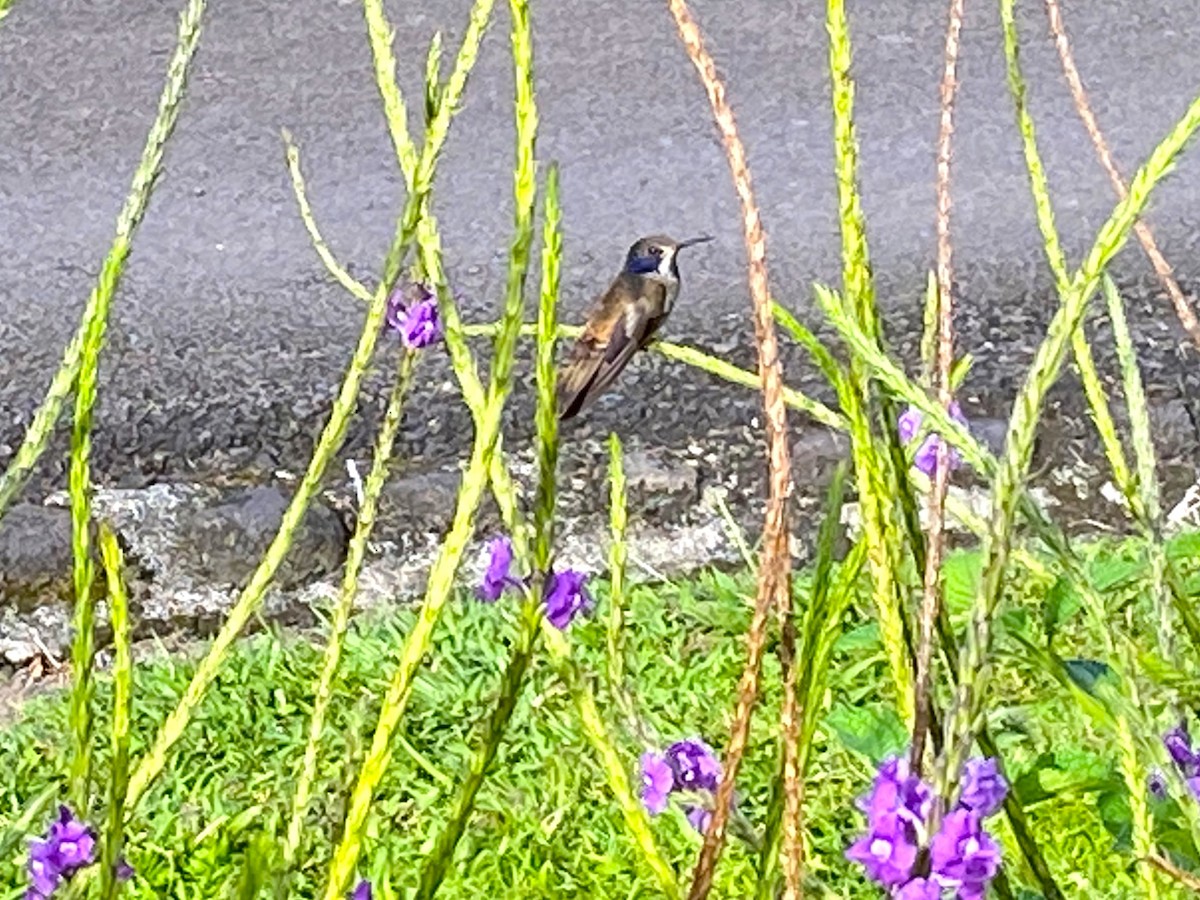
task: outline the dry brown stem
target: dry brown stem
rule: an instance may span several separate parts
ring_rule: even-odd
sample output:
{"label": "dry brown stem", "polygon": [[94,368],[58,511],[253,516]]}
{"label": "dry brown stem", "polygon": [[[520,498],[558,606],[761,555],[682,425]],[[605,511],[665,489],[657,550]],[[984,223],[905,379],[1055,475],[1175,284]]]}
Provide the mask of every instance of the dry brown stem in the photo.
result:
{"label": "dry brown stem", "polygon": [[[938,321],[936,380],[941,404],[948,408],[953,401],[950,379],[954,350],[952,245],[950,227],[951,198],[950,185],[954,103],[958,87],[957,68],[965,0],[950,0],[944,55],[944,66],[940,89],[940,119],[936,163],[936,205]],[[915,716],[911,754],[911,769],[919,776],[922,769],[924,745],[930,721],[930,687],[934,630],[941,598],[941,565],[944,541],[944,507],[950,472],[950,447],[943,440],[939,446],[928,506],[929,516],[915,688]]]}
{"label": "dry brown stem", "polygon": [[[742,211],[759,367],[763,393],[769,469],[769,491],[754,612],[748,633],[747,661],[740,679],[734,719],[711,820],[689,892],[689,900],[701,900],[708,895],[723,844],[735,779],[744,753],[753,708],[758,696],[760,671],[771,607],[785,616],[789,610],[791,565],[787,525],[787,503],[790,490],[790,464],[782,373],[768,287],[765,236],[754,195],[745,150],[713,60],[705,48],[701,32],[684,0],[667,0],[682,41],[704,85],[724,146]],[[790,900],[799,897],[801,858],[800,823],[800,788],[794,748],[798,721],[794,677],[785,677],[785,698],[781,714],[785,760],[784,769],[785,809],[783,820],[785,895]]]}
{"label": "dry brown stem", "polygon": [[[1076,109],[1092,141],[1098,157],[1108,176],[1118,198],[1123,201],[1127,195],[1127,186],[1116,164],[1092,109],[1080,75],[1075,63],[1063,21],[1059,0],[1045,0],[1050,26],[1063,70],[1069,86]],[[1171,267],[1161,252],[1148,224],[1140,219],[1134,224],[1134,231],[1151,263],[1160,282],[1172,301],[1179,322],[1191,338],[1196,349],[1200,351],[1200,322],[1174,276]]]}

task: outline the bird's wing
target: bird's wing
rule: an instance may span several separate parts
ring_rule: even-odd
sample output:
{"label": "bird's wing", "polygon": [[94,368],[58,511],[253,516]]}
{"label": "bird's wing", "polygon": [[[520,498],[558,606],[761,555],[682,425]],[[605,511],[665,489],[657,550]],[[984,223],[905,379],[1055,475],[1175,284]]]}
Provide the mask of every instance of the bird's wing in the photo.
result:
{"label": "bird's wing", "polygon": [[578,340],[559,380],[559,399],[560,419],[569,419],[585,408],[607,389],[625,367],[635,352],[647,343],[664,317],[654,315],[648,298],[640,297],[633,303],[626,305],[623,313],[612,326],[607,340],[602,340],[591,328]]}

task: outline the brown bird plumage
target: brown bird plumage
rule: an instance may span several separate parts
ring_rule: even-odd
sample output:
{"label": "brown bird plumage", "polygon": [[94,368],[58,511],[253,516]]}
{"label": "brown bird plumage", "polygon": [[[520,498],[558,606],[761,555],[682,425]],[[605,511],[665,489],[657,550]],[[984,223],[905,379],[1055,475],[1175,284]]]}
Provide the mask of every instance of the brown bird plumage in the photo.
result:
{"label": "brown bird plumage", "polygon": [[679,290],[680,281],[676,255],[679,249],[712,239],[707,236],[679,242],[661,234],[639,239],[628,251],[624,267],[604,294],[597,298],[588,314],[584,332],[574,345],[558,377],[559,419],[570,419],[587,407],[613,383],[635,353],[647,345],[670,313]]}

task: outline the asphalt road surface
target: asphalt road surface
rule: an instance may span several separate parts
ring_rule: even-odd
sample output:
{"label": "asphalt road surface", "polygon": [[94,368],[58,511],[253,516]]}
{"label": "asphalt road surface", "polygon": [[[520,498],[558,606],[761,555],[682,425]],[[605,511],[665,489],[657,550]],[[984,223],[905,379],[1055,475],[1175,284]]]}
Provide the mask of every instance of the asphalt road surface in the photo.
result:
{"label": "asphalt road surface", "polygon": [[[337,254],[365,279],[378,270],[402,196],[374,86],[360,5],[352,0],[212,1],[177,133],[117,299],[104,370],[96,469],[107,483],[135,483],[192,473],[294,470],[307,458],[353,346],[363,311],[327,278],[306,237],[291,197],[279,133],[286,126],[300,143],[316,215]],[[685,257],[683,294],[664,335],[749,364],[751,331],[737,203],[705,98],[663,4],[583,0],[538,0],[534,13],[542,160],[560,162],[565,210],[565,318],[574,321],[641,233],[716,234]],[[21,0],[0,29],[0,464],[15,448],[72,331],[107,246],[160,91],[181,4],[162,0]],[[726,79],[748,150],[767,231],[775,296],[815,323],[810,283],[840,281],[823,3],[788,0],[696,0],[695,10]],[[961,347],[978,358],[963,398],[973,415],[1003,413],[1054,308],[1006,87],[996,3],[968,3],[953,185]],[[927,0],[851,0],[864,195],[875,271],[893,345],[912,358],[925,279],[934,255],[934,159],[945,5]],[[1200,21],[1195,0],[1076,2],[1064,10],[1079,65],[1120,164],[1131,173],[1200,90]],[[500,301],[511,216],[512,92],[507,5],[497,1],[496,15],[447,147],[435,194],[449,272],[470,320],[493,318]],[[612,427],[646,446],[739,441],[759,409],[756,396],[656,359],[642,359],[568,437],[599,436]],[[1067,253],[1078,261],[1114,200],[1070,103],[1039,2],[1022,3],[1023,59]],[[1180,352],[1181,332],[1135,244],[1115,267],[1129,295],[1151,391],[1157,399],[1199,394],[1195,357]],[[1200,285],[1200,148],[1191,149],[1153,203],[1150,220],[1186,288]],[[418,460],[447,460],[469,441],[469,424],[435,360],[404,426],[403,453]],[[438,28],[456,45],[469,0],[390,3],[403,84],[416,109],[426,46]],[[788,380],[812,388],[817,381],[798,353],[788,353]],[[39,476],[36,493],[61,478],[61,442]],[[529,392],[523,388],[511,418],[515,432],[528,431]],[[379,375],[368,384],[363,409],[377,414],[386,385]],[[350,434],[350,452],[364,454],[372,429],[361,419]],[[1058,394],[1063,410],[1079,410],[1069,379]]]}

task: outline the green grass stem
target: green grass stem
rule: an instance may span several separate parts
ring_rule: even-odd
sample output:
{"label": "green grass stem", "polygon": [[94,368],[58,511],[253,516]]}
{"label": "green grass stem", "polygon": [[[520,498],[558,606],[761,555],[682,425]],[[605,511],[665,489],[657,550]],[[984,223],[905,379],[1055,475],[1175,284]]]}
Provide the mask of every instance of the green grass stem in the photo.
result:
{"label": "green grass stem", "polygon": [[17,452],[0,478],[0,518],[16,495],[45,450],[61,414],[62,408],[78,377],[87,335],[104,328],[94,320],[107,314],[132,242],[143,217],[160,170],[163,153],[178,116],[190,65],[200,38],[205,0],[190,0],[181,14],[176,44],[168,68],[167,78],[160,96],[157,114],[151,126],[127,196],[118,215],[115,236],[102,266],[100,277],[83,312],[79,328],[64,352],[63,358]]}
{"label": "green grass stem", "polygon": [[[885,439],[878,439],[871,428],[875,404],[869,372],[856,356],[850,357],[850,387],[838,396],[848,422],[852,457],[857,483],[874,598],[882,637],[903,718],[910,723],[913,717],[913,679],[899,579],[902,550],[888,535],[901,533],[894,528],[897,511],[892,498],[898,497],[898,475],[893,470]],[[854,80],[851,73],[852,44],[843,0],[827,0],[826,25],[829,37],[829,68],[832,85],[835,163],[842,248],[843,292],[846,311],[873,343],[882,338],[874,292],[865,223],[858,182],[858,150],[854,119]]]}
{"label": "green grass stem", "polygon": [[[1168,571],[1169,564],[1162,538],[1162,517],[1157,470],[1157,456],[1153,441],[1148,402],[1122,298],[1110,276],[1106,272],[1102,285],[1108,313],[1112,326],[1122,377],[1123,387],[1130,419],[1130,426],[1136,469],[1136,490],[1147,547],[1149,567],[1147,581],[1156,613],[1159,650],[1164,658],[1170,658],[1173,641],[1171,613],[1172,585],[1175,579]],[[1189,604],[1187,597],[1180,597],[1182,604]]]}
{"label": "green grass stem", "polygon": [[646,863],[653,873],[663,894],[670,900],[678,900],[680,895],[677,877],[657,846],[648,815],[631,787],[626,768],[628,761],[618,750],[597,707],[594,694],[587,685],[572,656],[569,644],[563,634],[543,619],[543,636],[556,669],[571,692],[585,736],[594,751],[620,809],[627,828],[637,844]]}
{"label": "green grass stem", "polygon": [[972,612],[972,620],[959,662],[960,682],[946,727],[946,753],[938,772],[938,794],[948,797],[980,723],[987,683],[986,663],[991,644],[991,620],[1000,596],[1010,548],[1014,515],[1022,497],[1037,424],[1047,392],[1058,378],[1072,333],[1080,324],[1105,268],[1124,242],[1133,225],[1148,202],[1154,187],[1160,182],[1200,125],[1200,96],[1154,150],[1132,180],[1128,197],[1118,204],[1102,228],[1079,270],[1075,273],[1015,401],[1006,439],[1006,448],[993,483],[993,510],[982,548],[986,564]]}
{"label": "green grass stem", "polygon": [[[796,653],[799,668],[797,689],[800,711],[795,757],[798,778],[803,786],[812,742],[818,721],[832,647],[841,633],[841,619],[854,593],[854,586],[865,556],[865,543],[856,542],[843,564],[843,577],[834,578],[833,557],[844,500],[847,467],[844,461],[836,469],[827,493],[825,513],[818,533],[809,599],[801,615],[802,621]],[[772,786],[763,839],[757,862],[758,878],[756,897],[760,900],[772,900],[776,896],[782,839],[782,820],[785,806],[783,768],[786,761],[786,748],[780,748],[780,771]]]}
{"label": "green grass stem", "polygon": [[609,568],[610,592],[606,636],[607,646],[606,671],[610,694],[615,701],[624,696],[624,636],[625,572],[627,561],[626,533],[628,520],[627,512],[626,481],[623,463],[623,450],[619,436],[613,431],[609,436],[610,530]]}
{"label": "green grass stem", "polygon": [[555,356],[558,328],[558,308],[561,280],[561,265],[563,249],[558,167],[552,164],[548,169],[545,188],[541,283],[537,326],[535,368],[537,403],[535,414],[538,483],[534,506],[534,570],[545,573],[550,568],[553,541],[553,525],[557,498],[558,426],[556,395],[557,375]]}
{"label": "green grass stem", "polygon": [[364,484],[362,502],[357,512],[355,529],[348,546],[341,587],[332,612],[329,636],[323,656],[320,676],[315,687],[307,740],[293,798],[292,808],[283,849],[283,869],[285,873],[292,867],[301,846],[303,828],[318,764],[326,716],[358,587],[358,578],[376,520],[379,499],[386,480],[395,442],[402,421],[405,402],[411,386],[418,356],[414,351],[404,350],[399,353],[397,370],[375,446],[371,467]]}
{"label": "green grass stem", "polygon": [[[421,197],[410,193],[386,258],[383,278],[372,296],[360,338],[329,417],[304,476],[283,517],[280,528],[251,579],[239,597],[175,710],[166,719],[146,756],[141,760],[131,779],[127,803],[131,809],[165,765],[168,752],[182,734],[198,704],[217,675],[235,639],[260,606],[278,568],[290,548],[292,538],[320,484],[329,463],[341,445],[384,320],[387,297],[407,248],[420,231],[416,221],[423,204]],[[443,95],[444,104],[428,131],[418,170],[430,172],[430,180],[449,128],[451,113],[456,107],[478,53],[478,41],[484,27],[475,25],[480,6],[490,7],[488,0],[479,0],[473,10],[472,20]]]}
{"label": "green grass stem", "polygon": [[[532,49],[527,0],[509,0],[513,19],[512,42],[516,87],[517,152],[514,173],[514,237],[511,245],[502,325],[496,337],[491,378],[469,465],[461,485],[452,526],[432,567],[425,596],[416,625],[405,640],[395,674],[388,689],[370,747],[351,796],[341,839],[335,850],[324,895],[327,900],[339,900],[349,888],[360,855],[363,834],[376,789],[390,760],[391,740],[406,709],[413,677],[432,642],[432,632],[453,589],[453,580],[474,527],[474,518],[498,449],[503,407],[511,390],[513,358],[524,305],[524,290],[533,232],[533,213],[536,200],[536,172],[535,153],[537,118],[533,92]],[[417,228],[419,246],[425,250],[436,235],[436,221],[426,206]],[[449,295],[443,279],[436,284],[440,299]],[[416,182],[418,191],[424,192],[419,171]]]}
{"label": "green grass stem", "polygon": [[[73,556],[74,607],[72,653],[73,677],[69,718],[74,744],[67,795],[79,815],[86,815],[89,806],[92,750],[94,637],[94,567],[91,527],[91,432],[98,389],[99,362],[112,303],[130,248],[133,232],[147,202],[161,161],[161,154],[175,122],[186,82],[188,66],[199,38],[204,3],[191,3],[181,16],[177,43],[160,100],[158,116],[153,124],[130,191],[118,220],[117,233],[85,311],[77,370],[76,399],[70,446],[68,480]],[[4,504],[0,487],[0,509]]]}
{"label": "green grass stem", "polygon": [[[1026,87],[1020,68],[1019,54],[1020,48],[1014,13],[1015,0],[1001,0],[1001,11],[1008,82],[1015,109],[1039,230],[1043,239],[1044,250],[1053,274],[1060,298],[1069,288],[1070,272],[1057,230],[1048,180],[1038,147],[1035,124],[1028,108]],[[1136,503],[1136,491],[1124,450],[1111,414],[1105,389],[1098,374],[1090,346],[1083,328],[1078,328],[1072,333],[1071,340],[1074,358],[1091,414],[1117,486],[1132,504]]]}
{"label": "green grass stem", "polygon": [[542,616],[540,594],[551,556],[556,495],[557,433],[554,352],[562,247],[557,169],[552,166],[547,175],[543,237],[542,270],[536,354],[537,409],[535,415],[537,430],[538,485],[535,503],[533,559],[518,557],[518,564],[533,573],[533,592],[523,600],[520,629],[504,671],[499,698],[487,722],[481,742],[472,755],[449,818],[421,866],[416,900],[433,898],[453,860],[454,851],[468,823],[480,789],[515,710],[538,639]]}
{"label": "green grass stem", "polygon": [[111,767],[109,776],[107,819],[101,841],[100,897],[104,900],[114,900],[120,891],[120,881],[116,876],[124,842],[124,805],[129,772],[133,687],[133,665],[128,597],[124,580],[124,560],[115,535],[102,523],[99,532],[99,545],[107,587],[107,601],[113,636],[113,708],[110,731],[111,749]]}

